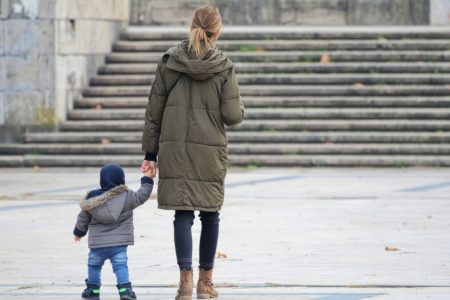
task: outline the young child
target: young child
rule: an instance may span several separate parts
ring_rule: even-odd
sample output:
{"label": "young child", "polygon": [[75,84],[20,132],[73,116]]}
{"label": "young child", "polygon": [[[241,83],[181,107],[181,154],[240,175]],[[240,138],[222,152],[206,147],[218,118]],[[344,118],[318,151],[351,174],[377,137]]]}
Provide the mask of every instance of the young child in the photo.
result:
{"label": "young child", "polygon": [[88,260],[88,277],[85,282],[87,286],[82,295],[82,299],[96,300],[100,299],[101,271],[104,262],[109,259],[117,279],[117,286],[121,300],[131,300],[136,299],[129,277],[127,261],[127,245],[134,245],[133,210],[147,201],[152,191],[154,174],[150,171],[145,173],[141,180],[141,188],[136,192],[130,190],[125,184],[125,177],[123,169],[119,165],[112,163],[104,166],[100,172],[100,189],[90,191],[80,202],[81,211],[78,216],[75,228],[73,232],[75,241],[79,241],[89,231],[88,245],[90,249]]}

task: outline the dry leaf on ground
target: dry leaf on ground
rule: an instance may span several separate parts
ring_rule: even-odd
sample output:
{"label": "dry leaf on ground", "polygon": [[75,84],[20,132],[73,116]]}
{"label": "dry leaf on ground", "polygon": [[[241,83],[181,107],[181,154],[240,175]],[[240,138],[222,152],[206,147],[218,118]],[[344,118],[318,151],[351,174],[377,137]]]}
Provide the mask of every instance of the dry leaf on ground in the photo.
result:
{"label": "dry leaf on ground", "polygon": [[101,140],[101,144],[110,144],[111,142],[111,140],[106,138],[102,138]]}
{"label": "dry leaf on ground", "polygon": [[394,251],[399,251],[399,249],[395,247],[391,246],[386,246],[385,249],[385,251],[391,252]]}
{"label": "dry leaf on ground", "polygon": [[325,64],[327,64],[331,62],[331,56],[328,54],[324,54],[321,56],[320,63]]}
{"label": "dry leaf on ground", "polygon": [[357,82],[352,85],[354,89],[355,88],[363,88],[364,86],[364,84]]}
{"label": "dry leaf on ground", "polygon": [[228,257],[225,253],[218,251],[217,253],[217,257],[220,258],[228,258]]}

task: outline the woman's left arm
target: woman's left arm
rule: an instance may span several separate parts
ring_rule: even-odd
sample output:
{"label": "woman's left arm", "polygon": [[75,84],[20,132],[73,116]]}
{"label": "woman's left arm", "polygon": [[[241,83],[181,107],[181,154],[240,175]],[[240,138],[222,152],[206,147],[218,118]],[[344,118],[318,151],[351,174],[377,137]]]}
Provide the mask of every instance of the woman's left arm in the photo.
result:
{"label": "woman's left arm", "polygon": [[225,124],[229,126],[236,125],[242,122],[244,115],[245,109],[241,98],[237,79],[233,67],[228,72],[228,76],[222,87],[220,103],[220,111],[222,119]]}

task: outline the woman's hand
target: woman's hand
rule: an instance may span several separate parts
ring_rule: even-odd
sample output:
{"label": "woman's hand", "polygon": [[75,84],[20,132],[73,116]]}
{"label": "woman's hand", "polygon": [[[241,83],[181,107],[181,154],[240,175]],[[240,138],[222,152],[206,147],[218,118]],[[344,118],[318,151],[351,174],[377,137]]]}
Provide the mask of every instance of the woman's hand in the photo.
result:
{"label": "woman's hand", "polygon": [[149,177],[156,177],[157,171],[157,165],[155,161],[144,160],[141,165],[141,167],[140,169],[142,173],[147,173],[149,172],[151,176]]}

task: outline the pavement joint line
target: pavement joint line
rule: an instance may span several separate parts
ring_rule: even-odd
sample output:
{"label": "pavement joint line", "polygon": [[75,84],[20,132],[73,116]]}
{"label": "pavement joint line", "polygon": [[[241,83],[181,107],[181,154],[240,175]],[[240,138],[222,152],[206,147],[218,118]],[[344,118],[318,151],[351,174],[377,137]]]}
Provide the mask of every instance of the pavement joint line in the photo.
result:
{"label": "pavement joint line", "polygon": [[[230,189],[248,185],[253,185],[262,184],[270,182],[284,181],[293,180],[299,179],[305,177],[300,175],[290,175],[286,176],[280,176],[263,179],[255,180],[244,180],[244,181],[226,184],[225,187]],[[66,202],[59,202],[41,203],[37,203],[22,205],[15,205],[0,207],[0,212],[22,209],[38,208],[71,205],[73,205],[73,201],[69,200],[65,200]],[[34,192],[29,193],[32,195],[43,195],[51,193],[74,191],[82,189],[92,189],[97,187],[90,185],[88,186],[79,186],[64,188]],[[135,180],[130,182],[130,184],[134,184],[140,182]]]}
{"label": "pavement joint line", "polygon": [[[94,189],[98,188],[98,186],[92,185],[84,185],[80,186],[76,186],[64,188],[54,189],[40,191],[34,192],[29,193],[32,194],[37,195],[44,194],[54,193],[61,192],[75,191],[77,190],[86,189],[84,190]],[[134,180],[127,183],[128,184],[135,184],[140,182],[140,180]]]}
{"label": "pavement joint line", "polygon": [[[377,292],[367,293],[331,293],[309,292],[302,292],[274,293],[276,292],[262,293],[251,292],[243,293],[230,293],[226,292],[224,296],[268,296],[290,296],[288,297],[296,296],[321,297],[314,299],[321,300],[355,300],[366,299],[378,296],[386,295],[386,293]],[[11,297],[22,296],[39,296],[37,297],[46,296],[73,296],[80,294],[76,292],[62,293],[49,292],[23,293],[1,293],[0,291],[0,296],[7,296]],[[141,296],[166,296],[170,297],[173,293],[172,291],[153,293],[149,295],[145,294]],[[105,295],[109,296],[116,295],[116,293],[108,292],[104,293],[103,291],[102,295],[105,296]]]}
{"label": "pavement joint line", "polygon": [[442,182],[444,183],[440,183],[427,185],[413,187],[399,190],[396,192],[423,192],[428,191],[445,188],[450,186],[450,182]]}
{"label": "pavement joint line", "polygon": [[[234,188],[246,185],[252,185],[270,182],[276,181],[280,181],[293,180],[303,178],[303,176],[297,175],[288,175],[290,176],[285,176],[273,177],[265,179],[255,180],[251,180],[233,183],[226,184],[225,187],[228,188]],[[98,186],[92,185],[81,185],[77,186],[55,189],[45,190],[33,192],[30,192],[31,195],[38,195],[55,193],[62,192],[74,191],[84,189],[86,190],[98,188]],[[136,184],[140,182],[139,180],[135,180],[127,183],[128,184]]]}
{"label": "pavement joint line", "polygon": [[65,202],[57,202],[53,201],[44,203],[36,203],[21,205],[12,205],[8,206],[0,207],[0,212],[16,210],[23,209],[37,208],[52,207],[57,207],[61,206],[74,205],[74,201],[70,200],[59,200]]}
{"label": "pavement joint line", "polygon": [[253,185],[271,182],[292,180],[304,178],[304,176],[300,175],[288,175],[286,176],[281,176],[264,179],[254,180],[249,180],[240,182],[230,183],[225,185],[225,188],[234,188],[247,185]]}
{"label": "pavement joint line", "polygon": [[[35,202],[38,201],[41,203],[36,203],[20,205],[0,206],[0,212],[17,210],[24,209],[42,208],[49,207],[55,207],[72,205],[78,201],[72,199],[68,200],[67,199],[41,200],[31,199],[27,201],[31,201]],[[375,200],[380,199],[380,197],[374,196],[363,196],[359,197],[355,196],[349,196],[347,197],[305,197],[301,200],[331,201],[348,201],[371,200]],[[273,200],[273,197],[270,196],[266,197],[262,196],[258,196],[258,200]],[[287,200],[298,200],[298,197],[282,197],[282,199]],[[434,197],[433,199],[447,200],[447,197],[442,198],[438,198]],[[240,199],[251,199],[251,197],[241,197],[240,195]],[[404,200],[417,200],[417,198],[412,198],[410,199],[401,199]],[[16,199],[5,199],[11,201],[16,201]]]}
{"label": "pavement joint line", "polygon": [[[217,288],[226,289],[270,289],[277,288],[281,289],[290,288],[323,288],[338,289],[342,288],[351,289],[394,289],[417,288],[450,288],[450,284],[446,285],[414,285],[380,284],[366,284],[332,285],[308,284],[280,284],[264,283],[260,284],[256,283],[241,284],[225,283],[214,284]],[[23,284],[17,283],[15,284],[0,284],[0,288],[24,288],[28,289],[44,287],[84,287],[85,285],[81,283],[71,284],[33,284],[25,283]],[[133,284],[133,287],[149,289],[167,289],[176,288],[177,284]],[[113,284],[102,284],[102,287],[117,287]]]}

